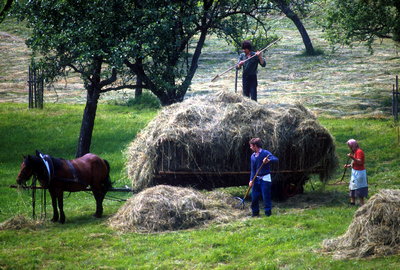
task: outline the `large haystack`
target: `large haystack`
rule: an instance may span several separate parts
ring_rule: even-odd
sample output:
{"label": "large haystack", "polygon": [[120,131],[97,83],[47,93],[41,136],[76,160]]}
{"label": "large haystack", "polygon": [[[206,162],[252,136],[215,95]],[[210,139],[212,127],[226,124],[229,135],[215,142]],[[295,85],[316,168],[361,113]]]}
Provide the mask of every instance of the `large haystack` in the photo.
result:
{"label": "large haystack", "polygon": [[331,239],[323,241],[323,250],[332,253],[335,259],[343,259],[354,258],[371,257],[395,255],[400,253],[400,190],[381,190],[379,193],[370,198],[366,204],[358,209],[354,215],[353,220],[345,234],[335,239]]}
{"label": "large haystack", "polygon": [[180,230],[203,226],[212,222],[219,222],[226,223],[248,215],[249,211],[239,210],[234,208],[240,201],[226,194],[215,192],[205,195],[191,188],[174,187],[165,185],[158,185],[158,186],[146,189],[127,201],[123,207],[109,220],[109,225],[112,227],[122,231],[131,231],[145,233]]}
{"label": "large haystack", "polygon": [[322,181],[326,181],[335,170],[337,163],[337,159],[333,138],[325,128],[319,124],[315,116],[301,104],[260,104],[238,94],[223,91],[210,95],[197,97],[188,99],[183,102],[166,107],[148,125],[129,146],[127,167],[129,176],[132,181],[133,188],[137,190],[163,183],[172,185],[191,186],[210,189],[217,187],[243,185],[248,183],[251,151],[247,142],[254,137],[260,137],[263,142],[263,147],[269,150],[280,159],[279,164],[272,169],[279,172],[276,179],[297,184],[304,181],[309,173],[320,173]]}

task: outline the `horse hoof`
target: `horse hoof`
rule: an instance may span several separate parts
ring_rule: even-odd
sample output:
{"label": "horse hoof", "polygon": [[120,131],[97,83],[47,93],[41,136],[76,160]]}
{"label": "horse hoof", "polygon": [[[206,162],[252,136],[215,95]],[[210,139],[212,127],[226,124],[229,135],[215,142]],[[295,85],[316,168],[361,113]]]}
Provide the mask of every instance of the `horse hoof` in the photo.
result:
{"label": "horse hoof", "polygon": [[49,220],[54,223],[58,221],[58,219],[56,219],[52,218],[54,219]]}
{"label": "horse hoof", "polygon": [[101,218],[102,216],[103,215],[99,215],[95,213],[96,214],[92,214],[93,217],[97,218]]}

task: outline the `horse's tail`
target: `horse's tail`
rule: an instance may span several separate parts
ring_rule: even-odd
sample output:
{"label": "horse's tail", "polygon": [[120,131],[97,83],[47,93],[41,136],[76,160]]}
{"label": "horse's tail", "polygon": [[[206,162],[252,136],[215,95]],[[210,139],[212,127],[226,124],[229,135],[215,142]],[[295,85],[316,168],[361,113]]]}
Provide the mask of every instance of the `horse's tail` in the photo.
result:
{"label": "horse's tail", "polygon": [[108,173],[107,171],[107,175],[103,183],[102,184],[103,186],[106,191],[110,190],[112,188],[112,184],[110,176],[110,166],[108,161],[104,159],[103,160],[107,167]]}

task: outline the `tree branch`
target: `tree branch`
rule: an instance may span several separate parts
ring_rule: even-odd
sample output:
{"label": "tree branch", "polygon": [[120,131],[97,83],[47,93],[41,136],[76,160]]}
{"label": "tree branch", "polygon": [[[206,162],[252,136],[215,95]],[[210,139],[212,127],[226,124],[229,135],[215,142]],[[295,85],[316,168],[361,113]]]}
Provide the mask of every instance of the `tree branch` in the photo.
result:
{"label": "tree branch", "polygon": [[112,87],[100,90],[100,93],[103,93],[112,91],[116,91],[124,89],[137,89],[141,88],[150,89],[145,85],[120,85],[122,86]]}

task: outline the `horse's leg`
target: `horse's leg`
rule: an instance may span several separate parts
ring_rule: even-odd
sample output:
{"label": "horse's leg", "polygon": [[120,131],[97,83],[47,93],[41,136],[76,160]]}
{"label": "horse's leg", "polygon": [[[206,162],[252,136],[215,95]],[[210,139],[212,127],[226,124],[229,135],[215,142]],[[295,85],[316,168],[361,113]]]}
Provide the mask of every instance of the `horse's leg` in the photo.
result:
{"label": "horse's leg", "polygon": [[65,222],[65,216],[63,208],[63,191],[64,190],[60,189],[56,191],[58,201],[58,205],[60,212],[60,217],[59,222],[62,224],[66,223]]}
{"label": "horse's leg", "polygon": [[93,194],[95,198],[96,202],[96,212],[92,215],[97,218],[101,218],[103,213],[103,208],[102,204],[105,196],[106,191],[105,191],[102,189],[101,191],[95,190],[93,190]]}
{"label": "horse's leg", "polygon": [[53,222],[57,222],[59,218],[59,216],[57,208],[57,200],[55,190],[51,189],[49,189],[49,192],[51,196],[52,201],[53,213],[53,218],[50,220]]}

